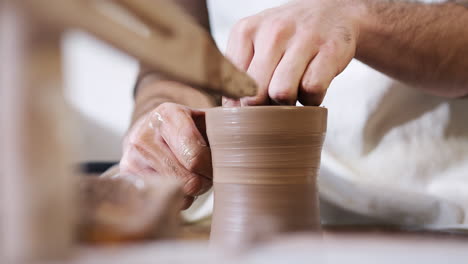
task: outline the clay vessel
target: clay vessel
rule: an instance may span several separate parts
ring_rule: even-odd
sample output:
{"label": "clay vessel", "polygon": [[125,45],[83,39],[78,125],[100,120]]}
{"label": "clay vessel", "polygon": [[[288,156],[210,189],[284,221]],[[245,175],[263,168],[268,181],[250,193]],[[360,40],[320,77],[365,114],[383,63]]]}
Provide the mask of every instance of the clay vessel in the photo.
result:
{"label": "clay vessel", "polygon": [[316,181],[322,146],[326,131],[327,109],[320,107],[266,106],[254,107],[226,108],[217,108],[209,109],[206,114],[207,132],[212,155],[214,178],[214,209],[210,239],[210,245],[216,247],[239,248],[248,245],[252,242],[261,241],[276,235],[291,232],[320,231],[320,219]]}

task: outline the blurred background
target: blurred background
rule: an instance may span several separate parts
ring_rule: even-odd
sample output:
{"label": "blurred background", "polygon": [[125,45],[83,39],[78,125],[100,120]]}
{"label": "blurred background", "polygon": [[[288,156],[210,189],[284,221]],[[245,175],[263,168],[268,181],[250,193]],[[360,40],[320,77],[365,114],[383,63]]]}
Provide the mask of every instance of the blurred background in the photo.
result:
{"label": "blurred background", "polygon": [[82,137],[81,152],[78,157],[79,161],[110,161],[119,159],[121,151],[121,140],[128,126],[133,105],[132,91],[138,69],[138,63],[133,59],[88,35],[80,32],[71,32],[66,35],[63,42],[64,58],[64,69],[66,96],[76,114],[79,124],[80,131],[77,133]]}

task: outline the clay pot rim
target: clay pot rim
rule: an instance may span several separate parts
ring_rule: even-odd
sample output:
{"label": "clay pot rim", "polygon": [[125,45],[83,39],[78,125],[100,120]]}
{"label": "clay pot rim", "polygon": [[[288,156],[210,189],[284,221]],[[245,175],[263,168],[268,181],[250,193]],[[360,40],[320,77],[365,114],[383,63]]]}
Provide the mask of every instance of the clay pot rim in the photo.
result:
{"label": "clay pot rim", "polygon": [[326,112],[329,110],[325,107],[319,106],[295,106],[275,105],[264,105],[260,106],[252,106],[230,107],[223,107],[221,106],[208,109],[207,111],[213,111],[232,112],[230,113],[237,112],[238,112],[261,111],[270,109],[277,110],[297,111],[306,110],[308,111],[312,110],[317,111]]}

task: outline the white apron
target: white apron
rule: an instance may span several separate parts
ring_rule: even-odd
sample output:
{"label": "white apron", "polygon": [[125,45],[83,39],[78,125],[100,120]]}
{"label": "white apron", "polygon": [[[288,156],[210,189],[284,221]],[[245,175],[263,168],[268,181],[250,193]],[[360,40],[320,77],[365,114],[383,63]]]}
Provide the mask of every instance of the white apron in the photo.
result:
{"label": "white apron", "polygon": [[[466,211],[468,217],[468,99],[445,99],[426,94],[414,88],[390,78],[353,59],[343,73],[332,82],[323,104],[329,111],[327,135],[323,150],[319,186],[323,222],[339,224],[362,223],[387,223],[422,226],[434,228],[461,228],[468,222],[464,216]],[[214,36],[220,48],[224,51],[231,26],[241,18],[287,2],[286,0],[253,0],[224,1],[214,0],[209,2],[210,16]],[[211,215],[213,198],[211,192],[199,199],[184,215],[188,221],[194,221]]]}

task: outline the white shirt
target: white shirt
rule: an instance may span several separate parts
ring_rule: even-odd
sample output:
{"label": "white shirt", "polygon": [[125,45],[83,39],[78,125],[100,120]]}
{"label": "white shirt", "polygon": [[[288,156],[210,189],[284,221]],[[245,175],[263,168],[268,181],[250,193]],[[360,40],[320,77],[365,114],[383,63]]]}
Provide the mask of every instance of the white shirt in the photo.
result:
{"label": "white shirt", "polygon": [[[322,155],[321,174],[319,181],[319,188],[322,199],[327,202],[322,207],[322,215],[325,221],[339,223],[344,219],[351,222],[384,221],[400,224],[444,226],[466,223],[464,215],[468,210],[468,99],[451,100],[429,95],[413,87],[408,86],[372,69],[359,61],[353,60],[345,70],[331,84],[323,104],[329,111],[327,133]],[[230,29],[238,19],[287,2],[286,0],[224,1],[209,1],[210,16],[213,34],[221,50],[225,49]],[[184,215],[193,220],[210,214],[212,206],[212,194],[208,194],[199,201]],[[352,216],[345,211],[357,212],[357,218]]]}

